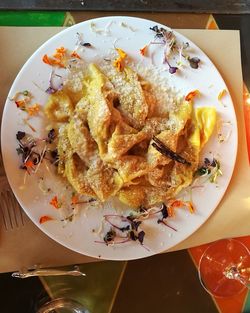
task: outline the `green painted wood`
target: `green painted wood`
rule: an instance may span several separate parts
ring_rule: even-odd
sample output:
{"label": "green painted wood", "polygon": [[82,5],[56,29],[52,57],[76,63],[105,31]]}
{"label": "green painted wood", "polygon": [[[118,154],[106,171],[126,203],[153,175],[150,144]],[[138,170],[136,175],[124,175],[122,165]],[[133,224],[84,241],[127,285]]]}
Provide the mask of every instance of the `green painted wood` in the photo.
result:
{"label": "green painted wood", "polygon": [[44,12],[34,11],[25,12],[19,11],[0,11],[0,26],[63,26],[66,14],[65,12],[58,12],[42,11]]}

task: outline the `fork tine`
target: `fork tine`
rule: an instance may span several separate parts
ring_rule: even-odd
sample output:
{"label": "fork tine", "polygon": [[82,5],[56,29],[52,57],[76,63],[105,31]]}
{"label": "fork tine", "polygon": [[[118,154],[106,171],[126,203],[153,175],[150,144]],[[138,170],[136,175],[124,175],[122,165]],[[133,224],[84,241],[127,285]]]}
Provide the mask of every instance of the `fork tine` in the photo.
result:
{"label": "fork tine", "polygon": [[2,194],[2,200],[3,198],[2,204],[5,216],[7,227],[8,228],[13,229],[13,221],[12,206],[11,208],[10,202],[8,196],[8,191],[7,191],[3,193]]}
{"label": "fork tine", "polygon": [[17,214],[16,207],[16,203],[17,201],[15,200],[13,195],[11,191],[9,191],[8,189],[7,194],[9,201],[9,212],[11,208],[11,210],[13,214],[12,213],[13,219],[13,224],[15,224],[17,228],[18,226]]}
{"label": "fork tine", "polygon": [[[7,224],[6,218],[4,212],[2,202],[0,206],[0,207],[2,219],[5,229],[6,231],[8,229]],[[0,194],[1,199],[2,198],[2,194]]]}
{"label": "fork tine", "polygon": [[5,192],[1,192],[1,209],[3,214],[3,218],[6,230],[14,228],[13,227],[12,220],[10,212],[11,211],[7,208],[9,207],[7,197],[7,193]]}
{"label": "fork tine", "polygon": [[17,211],[19,212],[20,220],[23,227],[24,225],[24,213],[21,207],[17,201],[16,202]]}
{"label": "fork tine", "polygon": [[3,190],[0,191],[0,206],[1,216],[3,221],[4,227],[7,230],[17,228],[24,226],[24,219],[23,212],[20,206],[10,188],[8,184],[6,184],[3,189]]}

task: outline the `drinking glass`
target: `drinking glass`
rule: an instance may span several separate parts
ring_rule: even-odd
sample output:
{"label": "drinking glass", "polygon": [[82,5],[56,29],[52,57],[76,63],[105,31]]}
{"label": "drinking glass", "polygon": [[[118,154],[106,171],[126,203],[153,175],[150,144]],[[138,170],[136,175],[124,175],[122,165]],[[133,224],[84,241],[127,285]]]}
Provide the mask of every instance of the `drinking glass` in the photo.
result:
{"label": "drinking glass", "polygon": [[237,294],[250,287],[250,254],[248,249],[244,244],[237,240],[233,239],[223,239],[211,244],[204,252],[200,260],[198,270],[200,280],[202,285],[205,289],[208,292],[212,295],[218,297],[229,297]]}
{"label": "drinking glass", "polygon": [[38,313],[50,313],[54,312],[59,313],[89,313],[89,311],[84,308],[80,303],[74,300],[65,298],[59,298],[50,301],[46,303],[41,307],[39,309],[37,312]]}

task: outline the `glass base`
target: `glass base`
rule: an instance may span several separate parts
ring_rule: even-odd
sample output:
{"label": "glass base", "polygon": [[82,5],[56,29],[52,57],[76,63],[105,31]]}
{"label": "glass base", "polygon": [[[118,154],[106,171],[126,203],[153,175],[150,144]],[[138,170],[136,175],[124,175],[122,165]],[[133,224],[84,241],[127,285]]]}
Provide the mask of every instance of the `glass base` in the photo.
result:
{"label": "glass base", "polygon": [[43,305],[37,312],[38,313],[55,313],[53,312],[60,313],[89,313],[89,311],[84,308],[80,303],[74,300],[65,298],[59,298],[57,299],[51,300],[51,301]]}

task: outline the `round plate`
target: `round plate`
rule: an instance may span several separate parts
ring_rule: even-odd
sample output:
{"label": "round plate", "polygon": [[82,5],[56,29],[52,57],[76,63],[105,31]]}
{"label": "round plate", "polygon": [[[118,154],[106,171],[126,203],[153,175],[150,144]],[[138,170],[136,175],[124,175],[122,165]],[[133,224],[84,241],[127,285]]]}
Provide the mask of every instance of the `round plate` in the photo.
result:
{"label": "round plate", "polygon": [[[174,31],[178,42],[189,42],[189,50],[192,56],[198,57],[201,61],[198,69],[193,69],[187,64],[175,73],[171,75],[168,71],[167,65],[162,63],[162,55],[163,51],[161,45],[151,45],[147,56],[143,57],[140,53],[140,49],[154,40],[154,32],[149,28],[156,25],[169,29],[165,26],[152,21],[130,17],[106,17],[88,21],[72,26],[53,37],[40,47],[27,61],[15,79],[5,105],[2,123],[2,146],[3,158],[7,176],[13,191],[21,206],[36,225],[51,238],[72,250],[90,256],[113,260],[126,260],[146,257],[166,250],[179,243],[193,233],[205,222],[215,209],[222,198],[230,181],[236,159],[237,147],[237,124],[233,104],[229,92],[223,97],[223,106],[218,100],[218,95],[222,90],[227,88],[221,76],[209,58],[194,44],[188,39]],[[183,95],[198,88],[202,95],[194,101],[197,106],[215,106],[219,116],[225,122],[230,121],[231,132],[230,139],[223,143],[219,143],[215,132],[203,151],[203,155],[211,157],[211,153],[220,158],[223,176],[219,177],[218,184],[207,183],[203,189],[193,189],[192,198],[195,208],[195,213],[191,214],[188,210],[182,209],[177,210],[174,218],[167,220],[177,231],[171,229],[159,224],[154,220],[147,220],[144,225],[145,235],[144,246],[132,241],[120,245],[108,246],[96,242],[100,239],[94,230],[99,228],[104,214],[104,210],[94,208],[82,209],[78,217],[72,222],[65,224],[59,221],[55,221],[39,224],[39,218],[44,215],[51,215],[60,220],[59,214],[49,203],[51,196],[58,192],[57,178],[43,167],[47,180],[51,182],[52,193],[48,196],[43,195],[38,187],[36,175],[28,176],[24,188],[23,183],[24,171],[19,170],[20,160],[16,153],[17,143],[15,137],[17,131],[22,130],[31,133],[30,129],[23,121],[23,114],[10,99],[17,91],[28,90],[34,95],[35,101],[44,105],[48,96],[43,90],[47,89],[51,67],[41,61],[44,54],[52,55],[56,48],[63,46],[71,51],[75,48],[77,32],[82,33],[85,42],[90,42],[93,48],[83,48],[82,57],[87,63],[100,61],[115,53],[114,47],[121,48],[126,52],[133,63],[139,63],[143,66],[147,66],[153,63],[160,71],[158,72],[168,77],[169,83],[173,86]],[[29,121],[37,130],[34,136],[38,137],[44,130],[44,117],[34,117]],[[112,207],[105,208],[105,213],[112,212]]]}

